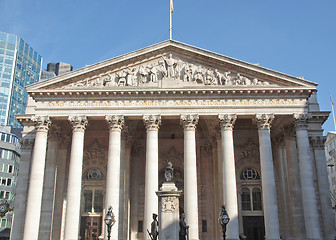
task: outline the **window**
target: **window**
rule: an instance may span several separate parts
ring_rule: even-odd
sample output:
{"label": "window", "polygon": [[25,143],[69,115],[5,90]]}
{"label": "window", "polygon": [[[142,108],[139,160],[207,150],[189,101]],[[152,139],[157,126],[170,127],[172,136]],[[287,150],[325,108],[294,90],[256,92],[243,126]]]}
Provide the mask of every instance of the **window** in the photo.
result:
{"label": "window", "polygon": [[144,221],[140,220],[138,222],[138,233],[142,233],[143,231],[143,222]]}
{"label": "window", "polygon": [[260,179],[260,175],[258,171],[252,168],[246,168],[241,172],[240,179],[242,180],[241,197],[241,206],[243,211],[262,211],[262,191],[260,185],[261,184]]}
{"label": "window", "polygon": [[250,168],[247,168],[243,170],[240,177],[241,180],[260,180],[260,176],[259,172],[254,169]]}
{"label": "window", "polygon": [[202,220],[202,232],[207,232],[207,220]]}
{"label": "window", "polygon": [[253,210],[256,211],[261,211],[262,209],[262,199],[261,192],[260,188],[256,187],[255,186],[252,190],[253,207]]}
{"label": "window", "polygon": [[250,191],[248,188],[243,188],[241,192],[242,209],[243,210],[247,211],[251,210],[251,206]]}
{"label": "window", "polygon": [[89,213],[101,213],[103,209],[103,190],[99,189],[85,189],[83,193],[84,197],[84,212]]}

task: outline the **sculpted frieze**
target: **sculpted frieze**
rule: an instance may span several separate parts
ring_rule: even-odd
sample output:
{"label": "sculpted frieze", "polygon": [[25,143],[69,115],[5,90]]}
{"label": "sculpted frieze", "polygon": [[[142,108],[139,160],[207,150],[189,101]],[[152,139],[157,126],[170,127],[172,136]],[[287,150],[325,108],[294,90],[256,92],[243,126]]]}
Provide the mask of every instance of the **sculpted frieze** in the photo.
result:
{"label": "sculpted frieze", "polygon": [[180,59],[170,54],[168,54],[141,64],[130,67],[121,68],[109,71],[105,73],[86,78],[83,80],[64,86],[63,88],[85,88],[122,87],[138,87],[136,86],[160,87],[159,82],[162,81],[180,82],[179,86],[184,85],[189,86],[196,85],[239,85],[243,86],[258,85],[270,85],[269,82],[260,80],[256,78],[250,78],[239,73],[204,66]]}

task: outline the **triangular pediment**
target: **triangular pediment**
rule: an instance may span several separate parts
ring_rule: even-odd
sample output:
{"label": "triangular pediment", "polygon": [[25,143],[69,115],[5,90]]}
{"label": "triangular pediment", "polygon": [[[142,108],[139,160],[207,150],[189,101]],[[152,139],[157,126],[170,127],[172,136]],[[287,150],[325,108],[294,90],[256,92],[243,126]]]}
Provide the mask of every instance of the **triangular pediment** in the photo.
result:
{"label": "triangular pediment", "polygon": [[221,89],[240,88],[247,89],[276,88],[310,88],[315,89],[317,84],[295,77],[284,74],[255,65],[217,54],[178,42],[169,40],[134,52],[80,69],[67,74],[32,85],[27,88],[28,92],[45,91],[70,91],[102,89],[106,90],[131,89],[188,89],[217,88]]}

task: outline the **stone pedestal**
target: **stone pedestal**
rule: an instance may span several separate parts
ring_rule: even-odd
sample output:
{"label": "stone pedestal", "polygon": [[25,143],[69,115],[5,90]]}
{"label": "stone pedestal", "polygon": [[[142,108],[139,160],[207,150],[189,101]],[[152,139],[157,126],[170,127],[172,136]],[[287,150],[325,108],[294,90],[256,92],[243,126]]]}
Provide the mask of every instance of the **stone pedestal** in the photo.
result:
{"label": "stone pedestal", "polygon": [[182,192],[177,189],[174,183],[170,182],[165,182],[160,189],[161,190],[156,192],[159,199],[159,240],[179,240],[179,198]]}

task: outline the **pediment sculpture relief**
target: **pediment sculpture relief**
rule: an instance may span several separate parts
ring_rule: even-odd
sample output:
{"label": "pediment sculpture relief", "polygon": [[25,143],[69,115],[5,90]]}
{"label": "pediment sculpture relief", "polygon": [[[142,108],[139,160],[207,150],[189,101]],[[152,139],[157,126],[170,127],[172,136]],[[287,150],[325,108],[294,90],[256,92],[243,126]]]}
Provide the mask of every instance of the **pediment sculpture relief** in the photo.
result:
{"label": "pediment sculpture relief", "polygon": [[236,85],[248,86],[251,85],[270,85],[270,83],[266,81],[262,81],[256,78],[251,79],[236,72],[225,71],[188,62],[182,60],[177,58],[174,58],[172,54],[168,54],[157,59],[138,66],[128,67],[121,70],[111,71],[73,83],[63,87],[64,88],[89,87],[94,88],[125,86],[135,87],[140,86],[145,86],[147,85],[151,87],[158,85],[159,81],[164,80],[171,80],[180,81],[186,85]]}

